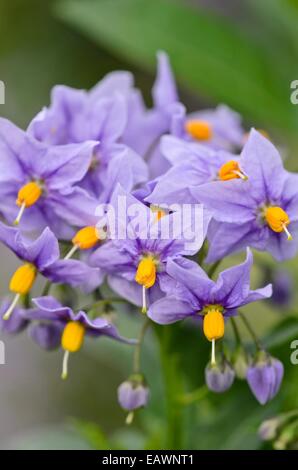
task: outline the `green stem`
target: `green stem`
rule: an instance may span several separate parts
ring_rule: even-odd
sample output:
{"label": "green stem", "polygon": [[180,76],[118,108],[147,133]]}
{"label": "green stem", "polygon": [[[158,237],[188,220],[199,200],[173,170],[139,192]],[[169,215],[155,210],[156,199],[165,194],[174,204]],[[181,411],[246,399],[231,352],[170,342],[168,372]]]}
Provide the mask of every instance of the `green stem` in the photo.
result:
{"label": "green stem", "polygon": [[261,344],[259,339],[256,334],[246,317],[243,313],[239,311],[239,315],[245,325],[253,340],[257,349],[258,350],[262,350],[263,348]]}
{"label": "green stem", "polygon": [[127,303],[127,300],[119,298],[108,298],[106,299],[102,299],[87,305],[84,306],[80,309],[87,312],[90,310],[97,309],[95,308],[99,307],[111,304],[112,303]]}
{"label": "green stem", "polygon": [[138,341],[135,347],[133,359],[133,373],[138,375],[141,371],[141,352],[142,346],[146,332],[149,327],[151,323],[150,319],[147,316],[140,330],[140,335],[139,333]]}
{"label": "green stem", "polygon": [[201,248],[198,254],[198,263],[200,266],[202,265],[204,260],[206,256],[207,249],[207,241],[205,240],[202,247]]}
{"label": "green stem", "polygon": [[240,345],[241,343],[241,339],[240,334],[235,320],[232,316],[231,319],[231,323],[234,334],[236,341],[237,345]]}
{"label": "green stem", "polygon": [[179,398],[184,394],[183,383],[179,358],[176,347],[175,330],[176,325],[168,325],[166,326],[154,325],[154,328],[159,344],[161,364],[165,389],[166,405],[167,421],[166,442],[165,444],[167,449],[183,449],[183,434],[184,408]]}
{"label": "green stem", "polygon": [[209,391],[206,385],[203,385],[195,390],[184,395],[180,397],[179,396],[179,401],[185,406],[190,405],[203,399],[208,395]]}
{"label": "green stem", "polygon": [[42,296],[47,296],[49,294],[52,284],[52,282],[51,281],[47,281],[42,292]]}
{"label": "green stem", "polygon": [[207,272],[207,273],[209,277],[209,278],[213,278],[212,277],[222,261],[221,259],[212,264]]}

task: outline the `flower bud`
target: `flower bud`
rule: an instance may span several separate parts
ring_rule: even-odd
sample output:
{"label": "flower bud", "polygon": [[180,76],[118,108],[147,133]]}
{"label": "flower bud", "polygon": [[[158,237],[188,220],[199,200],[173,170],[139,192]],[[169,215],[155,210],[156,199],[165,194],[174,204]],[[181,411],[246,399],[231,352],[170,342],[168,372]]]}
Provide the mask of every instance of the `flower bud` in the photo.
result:
{"label": "flower bud", "polygon": [[265,441],[269,441],[274,439],[278,436],[277,435],[278,428],[280,424],[280,419],[277,418],[279,417],[275,417],[264,421],[259,428],[258,432],[259,438]]}
{"label": "flower bud", "polygon": [[205,370],[205,380],[208,388],[212,391],[216,393],[220,393],[224,392],[229,389],[232,385],[235,377],[235,373],[233,369],[229,363],[225,360],[220,364],[218,363],[215,365],[208,364]]}
{"label": "flower bud", "polygon": [[283,376],[284,369],[282,363],[277,359],[272,357],[264,351],[259,353],[255,363],[249,367],[248,367],[246,379],[253,394],[259,402],[259,403],[263,405],[275,397],[279,390]]}
{"label": "flower bud", "polygon": [[59,325],[53,323],[49,324],[45,323],[41,323],[37,324],[32,324],[30,327],[28,332],[30,337],[37,345],[46,350],[53,350],[59,347],[61,343],[62,327],[58,326]]}
{"label": "flower bud", "polygon": [[149,398],[149,389],[146,385],[145,381],[142,375],[133,375],[128,380],[123,382],[118,388],[118,402],[122,408],[128,411],[132,411],[147,405]]}

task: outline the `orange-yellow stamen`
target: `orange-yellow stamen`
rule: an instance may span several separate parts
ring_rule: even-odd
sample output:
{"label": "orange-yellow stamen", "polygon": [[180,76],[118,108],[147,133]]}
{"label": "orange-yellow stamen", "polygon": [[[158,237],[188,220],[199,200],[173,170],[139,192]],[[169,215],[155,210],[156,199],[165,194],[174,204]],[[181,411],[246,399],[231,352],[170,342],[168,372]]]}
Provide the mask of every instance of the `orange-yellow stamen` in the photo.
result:
{"label": "orange-yellow stamen", "polygon": [[72,257],[72,256],[78,249],[82,250],[86,250],[92,248],[99,242],[100,238],[98,231],[95,226],[86,226],[78,231],[75,235],[72,240],[73,246],[67,254],[64,259],[68,259]]}
{"label": "orange-yellow stamen", "polygon": [[275,232],[279,233],[283,231],[287,234],[288,240],[292,240],[292,236],[288,230],[287,228],[290,223],[290,220],[287,213],[280,207],[278,206],[274,206],[266,208],[265,213],[264,213],[266,221],[270,228]]}
{"label": "orange-yellow stamen", "polygon": [[150,208],[152,212],[156,214],[156,221],[157,223],[160,219],[166,215],[166,211],[159,207],[154,205],[151,205]]}
{"label": "orange-yellow stamen", "polygon": [[151,256],[147,256],[142,259],[139,263],[135,277],[137,283],[143,286],[142,297],[142,313],[147,313],[146,296],[146,289],[148,289],[154,285],[156,280],[156,264],[154,260]]}
{"label": "orange-yellow stamen", "polygon": [[206,337],[212,344],[211,359],[211,363],[213,366],[216,362],[215,349],[215,341],[223,337],[225,331],[224,318],[222,313],[219,309],[213,308],[209,307],[211,308],[207,308],[207,312],[204,316],[203,325],[203,330]]}
{"label": "orange-yellow stamen", "polygon": [[218,173],[219,179],[223,181],[240,178],[247,181],[248,177],[241,170],[238,162],[234,160],[230,160],[221,166]]}
{"label": "orange-yellow stamen", "polygon": [[190,120],[186,122],[185,127],[186,132],[192,137],[197,140],[202,141],[208,141],[212,139],[213,133],[212,129],[209,123],[205,121],[201,120]]}
{"label": "orange-yellow stamen", "polygon": [[156,278],[156,265],[153,259],[154,258],[147,256],[149,257],[144,257],[139,263],[135,277],[136,282],[142,285],[146,288],[149,288],[153,286],[155,282]]}
{"label": "orange-yellow stamen", "polygon": [[20,210],[14,223],[17,224],[19,223],[24,212],[25,208],[31,207],[33,205],[38,201],[42,193],[42,189],[38,183],[34,181],[31,181],[20,188],[17,198],[16,203],[20,208]]}
{"label": "orange-yellow stamen", "polygon": [[13,275],[10,281],[9,287],[10,291],[14,292],[16,294],[12,302],[4,314],[3,317],[4,320],[8,320],[17,304],[21,295],[24,295],[28,293],[32,287],[33,284],[36,277],[37,271],[36,267],[30,263],[26,263],[18,268]]}
{"label": "orange-yellow stamen", "polygon": [[26,263],[18,268],[13,275],[10,281],[9,287],[10,291],[11,291],[17,294],[23,295],[28,293],[32,287],[33,284],[36,277],[37,271],[34,265],[30,263]]}
{"label": "orange-yellow stamen", "polygon": [[62,347],[65,351],[63,361],[62,376],[61,374],[62,379],[66,379],[68,374],[68,363],[69,353],[73,353],[79,351],[82,346],[84,339],[85,332],[85,328],[83,324],[77,321],[69,321],[66,325],[63,331],[62,336],[61,343]]}
{"label": "orange-yellow stamen", "polygon": [[207,338],[209,341],[216,340],[217,340],[223,337],[225,328],[224,323],[224,318],[222,313],[218,310],[211,310],[204,316],[203,327],[204,333]]}
{"label": "orange-yellow stamen", "polygon": [[86,226],[78,231],[72,240],[73,245],[76,245],[79,249],[84,250],[89,249],[93,247],[98,243],[99,239],[98,233],[96,227],[92,226]]}

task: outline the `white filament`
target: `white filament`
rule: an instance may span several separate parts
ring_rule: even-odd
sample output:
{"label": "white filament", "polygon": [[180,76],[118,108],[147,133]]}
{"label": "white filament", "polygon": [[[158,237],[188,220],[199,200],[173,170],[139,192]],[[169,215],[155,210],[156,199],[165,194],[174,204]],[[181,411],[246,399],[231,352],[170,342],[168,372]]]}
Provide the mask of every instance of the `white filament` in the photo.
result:
{"label": "white filament", "polygon": [[285,232],[287,236],[288,241],[289,240],[292,240],[293,238],[291,234],[287,228],[288,227],[284,224],[282,224],[283,229]]}
{"label": "white filament", "polygon": [[239,177],[244,180],[246,180],[249,178],[241,172],[237,170],[234,170],[233,173],[237,175]]}
{"label": "white filament", "polygon": [[212,343],[211,358],[211,365],[215,365],[216,363],[215,348],[215,339],[212,339]]}
{"label": "white filament", "polygon": [[20,294],[16,294],[12,302],[4,314],[3,317],[4,320],[8,320],[10,317],[13,311],[19,300],[20,296]]}
{"label": "white filament", "polygon": [[146,313],[147,312],[146,295],[146,288],[144,285],[142,288],[142,313]]}
{"label": "white filament", "polygon": [[23,215],[24,211],[26,207],[26,205],[24,201],[21,206],[17,216],[14,222],[14,225],[18,225]]}
{"label": "white filament", "polygon": [[73,254],[77,251],[78,247],[77,245],[74,245],[66,255],[64,258],[64,260],[67,260],[71,258]]}
{"label": "white filament", "polygon": [[69,351],[66,350],[64,353],[63,359],[62,372],[61,377],[64,381],[67,378],[68,374],[68,367]]}

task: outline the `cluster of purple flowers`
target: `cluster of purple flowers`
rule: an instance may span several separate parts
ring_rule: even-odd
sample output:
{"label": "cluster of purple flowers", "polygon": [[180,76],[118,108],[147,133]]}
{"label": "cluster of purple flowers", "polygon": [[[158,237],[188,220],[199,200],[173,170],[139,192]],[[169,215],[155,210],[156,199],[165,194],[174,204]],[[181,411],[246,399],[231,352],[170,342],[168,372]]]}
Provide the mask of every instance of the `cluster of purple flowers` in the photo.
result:
{"label": "cluster of purple flowers", "polygon": [[[250,290],[250,273],[254,258],[250,248],[269,252],[278,262],[296,255],[298,236],[298,175],[286,171],[278,151],[266,135],[253,129],[248,133],[243,129],[240,116],[225,106],[189,114],[179,99],[174,78],[166,53],[159,53],[157,74],[152,93],[153,107],[147,110],[140,92],[135,87],[130,73],[113,71],[88,92],[63,86],[54,86],[49,107],[42,109],[24,132],[6,119],[0,119],[0,240],[15,253],[22,263],[11,278],[9,288],[15,297],[3,300],[1,326],[5,332],[16,333],[28,327],[30,337],[43,348],[50,350],[61,346],[64,351],[62,376],[66,378],[68,355],[79,350],[86,334],[93,337],[107,336],[131,344],[137,343],[121,336],[109,316],[94,307],[108,301],[99,297],[101,283],[106,282],[122,298],[141,308],[151,321],[164,325],[192,317],[192,328],[199,322],[205,336],[211,343],[211,360],[205,371],[207,386],[215,392],[226,391],[237,377],[244,376],[258,401],[263,404],[275,396],[279,389],[283,374],[283,364],[261,349],[254,358],[241,351],[245,371],[237,371],[239,360],[233,362],[222,353],[220,359],[216,355],[215,344],[224,337],[225,322],[239,314],[239,307],[271,296],[271,285],[255,290]],[[96,208],[101,204],[115,205],[119,195],[126,198],[128,211],[120,222],[126,225],[128,220],[135,236],[123,239],[104,238],[97,228]],[[179,210],[168,210],[168,205],[201,204],[203,209],[200,225],[202,236],[198,243],[188,244],[182,232],[166,238],[161,237],[163,226],[176,227]],[[149,391],[141,371],[136,369],[133,376],[120,386],[118,391],[119,403],[130,412],[147,404]],[[83,292],[94,296],[94,303],[81,310],[72,305],[64,305],[48,293],[52,283],[80,287]],[[220,272],[216,280],[212,280],[215,264],[207,269],[206,264],[218,262],[228,255],[243,251],[248,253],[243,263]],[[42,297],[32,298],[30,292],[38,273],[47,279]],[[147,214],[146,222],[134,223],[129,206],[138,207]],[[155,227],[153,238],[147,234]],[[198,252],[200,263],[193,261]],[[203,256],[208,245],[208,255]]]}

